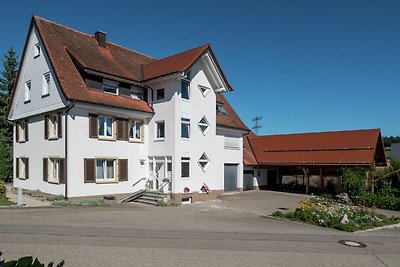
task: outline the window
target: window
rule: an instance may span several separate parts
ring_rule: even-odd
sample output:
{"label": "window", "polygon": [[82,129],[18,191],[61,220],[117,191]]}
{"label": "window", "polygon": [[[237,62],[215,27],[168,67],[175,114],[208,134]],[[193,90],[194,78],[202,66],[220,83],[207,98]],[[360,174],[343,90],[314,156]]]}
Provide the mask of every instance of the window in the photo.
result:
{"label": "window", "polygon": [[156,123],[156,139],[163,140],[165,137],[165,122],[163,121],[159,121],[157,122]]}
{"label": "window", "polygon": [[216,108],[218,113],[225,115],[229,115],[228,114],[225,109],[223,105],[224,104],[218,103],[217,102]]}
{"label": "window", "polygon": [[40,45],[41,44],[37,43],[34,48],[34,58],[39,57],[41,52]]}
{"label": "window", "polygon": [[185,77],[181,80],[181,98],[184,99],[189,100],[190,88],[190,72],[188,72]]}
{"label": "window", "polygon": [[16,141],[19,142],[23,142],[28,141],[27,131],[28,123],[27,121],[19,121],[16,126],[17,127],[16,129],[17,133],[16,134]]}
{"label": "window", "polygon": [[156,92],[156,100],[164,99],[164,95],[165,97],[164,92],[165,90],[163,89],[157,89]]}
{"label": "window", "polygon": [[204,117],[199,121],[198,126],[199,128],[204,135],[207,133],[210,128],[209,124],[206,118]]}
{"label": "window", "polygon": [[114,81],[104,79],[103,82],[102,86],[102,90],[107,93],[118,95],[118,83]]}
{"label": "window", "polygon": [[205,171],[209,165],[209,161],[210,162],[208,157],[207,157],[206,153],[203,153],[199,160],[198,161],[199,164],[203,171]]}
{"label": "window", "polygon": [[142,100],[144,99],[144,93],[143,89],[139,88],[131,87],[131,97],[135,99]]}
{"label": "window", "polygon": [[188,157],[182,157],[181,160],[181,177],[184,178],[189,178],[190,176],[190,158]]}
{"label": "window", "polygon": [[100,182],[115,181],[115,176],[116,178],[115,171],[115,160],[113,159],[97,159],[96,162],[96,182]]}
{"label": "window", "polygon": [[31,81],[27,81],[25,84],[25,88],[24,101],[26,102],[30,102],[31,98],[31,92],[30,94],[31,86]]}
{"label": "window", "polygon": [[99,116],[98,119],[98,133],[99,137],[108,138],[113,138],[114,127],[113,126],[113,118],[111,117]]}
{"label": "window", "polygon": [[211,89],[207,87],[200,85],[198,85],[198,87],[205,98],[207,96]]}
{"label": "window", "polygon": [[51,139],[58,138],[58,115],[50,115],[48,121],[49,122],[48,127],[48,137]]}
{"label": "window", "polygon": [[50,73],[48,72],[49,73],[45,73],[43,76],[42,94],[42,96],[46,96],[49,95],[50,81]]}
{"label": "window", "polygon": [[129,132],[129,138],[133,140],[134,141],[142,141],[142,121],[138,121],[134,120],[136,121],[130,121]]}
{"label": "window", "polygon": [[48,182],[55,183],[59,183],[60,177],[60,159],[49,159],[48,164]]}
{"label": "window", "polygon": [[186,118],[181,118],[181,137],[184,138],[189,138],[190,136],[190,119]]}
{"label": "window", "polygon": [[16,167],[17,175],[16,173],[17,178],[22,179],[28,179],[29,177],[29,159],[27,158],[17,158],[16,161],[17,166]]}

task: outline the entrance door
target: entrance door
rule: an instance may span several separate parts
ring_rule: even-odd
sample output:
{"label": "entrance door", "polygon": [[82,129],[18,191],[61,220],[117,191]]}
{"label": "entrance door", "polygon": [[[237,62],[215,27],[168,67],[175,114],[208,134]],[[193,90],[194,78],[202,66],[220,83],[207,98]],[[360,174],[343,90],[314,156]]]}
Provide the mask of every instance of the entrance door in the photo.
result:
{"label": "entrance door", "polygon": [[252,170],[246,170],[244,171],[243,180],[243,190],[253,190],[254,188],[254,175]]}
{"label": "entrance door", "polygon": [[236,191],[237,189],[237,178],[238,164],[224,164],[224,191],[227,192],[232,191]]}
{"label": "entrance door", "polygon": [[271,188],[276,187],[277,183],[277,170],[267,170],[267,184],[269,188],[273,187]]}

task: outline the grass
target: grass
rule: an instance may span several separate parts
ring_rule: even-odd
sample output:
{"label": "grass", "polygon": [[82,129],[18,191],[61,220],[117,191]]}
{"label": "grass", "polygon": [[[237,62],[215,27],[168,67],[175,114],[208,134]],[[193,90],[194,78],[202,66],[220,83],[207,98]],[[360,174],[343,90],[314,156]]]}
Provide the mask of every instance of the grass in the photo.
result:
{"label": "grass", "polygon": [[10,201],[6,198],[0,198],[0,206],[6,206],[15,205],[16,203],[12,201]]}
{"label": "grass", "polygon": [[63,207],[71,206],[72,207],[80,206],[93,207],[107,207],[111,206],[111,202],[110,201],[106,201],[102,199],[94,199],[92,200],[84,200],[80,201],[66,200],[57,200],[53,201],[52,205],[54,206]]}
{"label": "grass", "polygon": [[286,212],[277,211],[272,214],[273,216],[290,220],[303,222],[324,227],[332,228],[343,231],[352,232],[360,230],[372,229],[373,228],[400,223],[400,218],[392,217],[390,218],[380,214],[376,214],[367,210],[367,208],[360,206],[354,206],[345,204],[337,203],[329,199],[317,197],[313,197],[305,201],[300,201],[298,206],[295,210]]}
{"label": "grass", "polygon": [[24,191],[24,195],[25,194],[29,196],[33,197],[42,201],[47,201],[52,202],[58,200],[63,200],[64,198],[64,196],[60,195],[53,195],[44,193],[38,190],[34,191]]}
{"label": "grass", "polygon": [[173,201],[167,201],[159,200],[158,202],[157,200],[156,206],[163,207],[175,206],[179,206],[179,204]]}

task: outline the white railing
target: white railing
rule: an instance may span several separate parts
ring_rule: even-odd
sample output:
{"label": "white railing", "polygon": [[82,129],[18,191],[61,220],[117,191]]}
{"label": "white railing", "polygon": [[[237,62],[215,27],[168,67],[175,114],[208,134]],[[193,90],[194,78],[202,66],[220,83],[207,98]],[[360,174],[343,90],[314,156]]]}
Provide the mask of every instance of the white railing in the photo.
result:
{"label": "white railing", "polygon": [[225,149],[234,150],[240,150],[240,138],[229,137],[225,137],[224,140],[224,147]]}

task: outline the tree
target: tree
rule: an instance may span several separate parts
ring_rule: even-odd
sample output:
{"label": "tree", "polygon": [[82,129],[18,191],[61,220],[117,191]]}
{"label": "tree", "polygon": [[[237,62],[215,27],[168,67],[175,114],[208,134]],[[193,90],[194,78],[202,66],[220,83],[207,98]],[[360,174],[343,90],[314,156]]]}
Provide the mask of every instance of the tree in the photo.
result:
{"label": "tree", "polygon": [[13,48],[11,46],[10,48],[2,60],[3,65],[3,69],[1,73],[0,82],[0,178],[9,182],[12,178],[12,163],[13,159],[12,150],[12,146],[13,124],[8,120],[6,115],[8,106],[10,99],[11,92],[14,86],[19,63],[18,62],[18,58]]}

